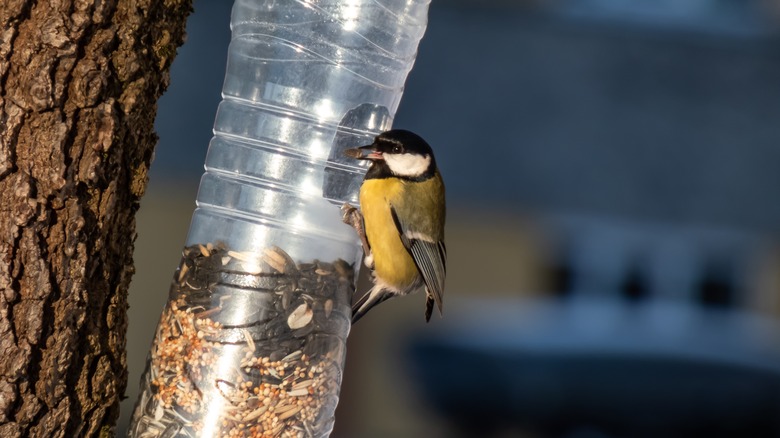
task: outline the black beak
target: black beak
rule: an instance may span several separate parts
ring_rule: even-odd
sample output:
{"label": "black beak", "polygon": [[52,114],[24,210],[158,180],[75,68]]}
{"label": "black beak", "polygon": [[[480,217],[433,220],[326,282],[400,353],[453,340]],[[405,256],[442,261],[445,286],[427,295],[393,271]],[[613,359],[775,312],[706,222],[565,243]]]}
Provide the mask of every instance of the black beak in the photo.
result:
{"label": "black beak", "polygon": [[[354,159],[363,160],[382,160],[383,158],[382,152],[376,150],[376,146],[373,144],[356,148],[344,150],[344,154],[347,156]],[[367,151],[370,152],[366,155],[363,153]]]}

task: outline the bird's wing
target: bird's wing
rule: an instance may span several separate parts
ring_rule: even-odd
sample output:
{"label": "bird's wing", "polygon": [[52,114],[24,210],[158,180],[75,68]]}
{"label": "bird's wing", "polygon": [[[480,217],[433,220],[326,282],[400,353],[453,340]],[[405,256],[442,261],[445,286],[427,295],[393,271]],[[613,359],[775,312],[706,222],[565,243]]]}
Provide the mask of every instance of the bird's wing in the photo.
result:
{"label": "bird's wing", "polygon": [[441,314],[442,313],[444,288],[446,273],[446,248],[443,241],[431,241],[407,232],[397,216],[395,209],[391,205],[391,213],[403,244],[409,252],[423,279],[427,290],[434,300]]}

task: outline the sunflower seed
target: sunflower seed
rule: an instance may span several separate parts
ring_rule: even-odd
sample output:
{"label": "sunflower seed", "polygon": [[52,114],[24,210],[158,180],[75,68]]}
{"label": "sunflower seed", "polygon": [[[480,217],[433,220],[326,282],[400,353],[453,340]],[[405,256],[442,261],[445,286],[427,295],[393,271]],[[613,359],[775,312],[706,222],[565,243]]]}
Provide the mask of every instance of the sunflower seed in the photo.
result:
{"label": "sunflower seed", "polygon": [[289,316],[287,320],[288,326],[293,330],[301,328],[309,324],[313,317],[313,312],[305,302],[296,308]]}

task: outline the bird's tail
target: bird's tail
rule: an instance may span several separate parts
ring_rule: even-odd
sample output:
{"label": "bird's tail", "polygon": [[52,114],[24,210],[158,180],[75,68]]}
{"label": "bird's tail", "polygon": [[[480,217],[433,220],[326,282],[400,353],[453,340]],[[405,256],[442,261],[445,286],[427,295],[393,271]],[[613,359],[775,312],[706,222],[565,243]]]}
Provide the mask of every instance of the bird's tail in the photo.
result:
{"label": "bird's tail", "polygon": [[[426,301],[425,318],[426,322],[429,322],[432,314],[435,302],[434,298],[429,294],[428,293],[426,297]],[[440,314],[441,312],[441,306],[440,308]]]}
{"label": "bird's tail", "polygon": [[353,325],[372,308],[393,296],[393,294],[388,292],[383,288],[375,285],[357,301],[352,305],[352,323]]}

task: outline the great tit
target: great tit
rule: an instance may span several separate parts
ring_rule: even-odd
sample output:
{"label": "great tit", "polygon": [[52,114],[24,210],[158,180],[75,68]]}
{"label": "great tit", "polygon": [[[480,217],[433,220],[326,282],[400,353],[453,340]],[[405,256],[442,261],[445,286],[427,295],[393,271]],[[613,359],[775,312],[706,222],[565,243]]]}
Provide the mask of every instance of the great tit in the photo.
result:
{"label": "great tit", "polygon": [[431,148],[425,140],[410,131],[398,129],[380,133],[370,145],[344,151],[351,158],[372,161],[359,192],[360,212],[348,204],[343,206],[344,220],[355,228],[362,241],[366,266],[372,270],[374,286],[352,305],[352,324],[356,322],[374,306],[396,295],[406,295],[424,287],[426,292],[425,320],[429,322],[435,303],[442,314],[446,264],[446,250],[444,242],[445,212],[445,188]]}

